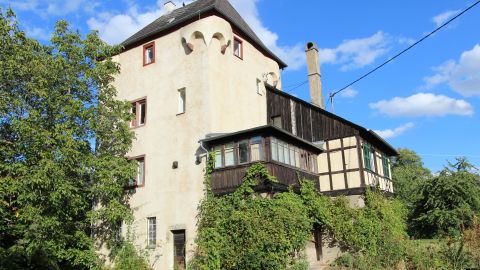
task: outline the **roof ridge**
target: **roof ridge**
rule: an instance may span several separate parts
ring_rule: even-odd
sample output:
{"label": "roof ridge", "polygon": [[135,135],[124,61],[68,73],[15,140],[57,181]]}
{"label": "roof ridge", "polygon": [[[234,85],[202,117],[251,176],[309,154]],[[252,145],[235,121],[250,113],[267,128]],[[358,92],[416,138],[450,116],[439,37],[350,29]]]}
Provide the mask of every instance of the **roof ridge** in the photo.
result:
{"label": "roof ridge", "polygon": [[123,41],[120,45],[127,49],[137,45],[140,43],[153,36],[159,34],[188,21],[194,19],[196,14],[202,15],[200,14],[210,11],[216,12],[226,19],[231,25],[236,27],[248,38],[253,42],[253,45],[257,46],[269,57],[276,61],[281,68],[288,66],[266,46],[249,25],[232,5],[229,0],[197,0],[184,6],[178,8],[167,14],[162,15]]}

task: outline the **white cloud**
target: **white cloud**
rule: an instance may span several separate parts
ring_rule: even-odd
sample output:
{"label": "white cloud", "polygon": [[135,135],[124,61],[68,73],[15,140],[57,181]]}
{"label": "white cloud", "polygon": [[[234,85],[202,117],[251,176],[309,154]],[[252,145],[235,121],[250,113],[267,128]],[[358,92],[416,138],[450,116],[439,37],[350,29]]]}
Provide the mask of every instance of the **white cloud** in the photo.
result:
{"label": "white cloud", "polygon": [[262,22],[256,5],[259,0],[230,0],[230,2],[269,49],[273,51],[278,57],[287,63],[289,69],[296,70],[304,66],[306,61],[305,51],[304,50],[304,45],[299,43],[292,46],[279,44],[279,38],[278,34],[264,26]]}
{"label": "white cloud", "polygon": [[130,36],[159,17],[163,14],[163,0],[158,0],[156,6],[144,12],[139,12],[137,6],[133,5],[123,14],[102,13],[94,18],[90,18],[87,22],[90,29],[99,31],[100,37],[108,43],[113,44],[117,44],[123,41]]}
{"label": "white cloud", "polygon": [[335,48],[328,48],[320,49],[320,60],[323,64],[327,63],[334,64],[338,64],[342,65],[340,69],[346,71],[363,67],[372,64],[377,59],[389,51],[388,45],[389,43],[389,36],[381,31],[378,32],[369,37],[356,39],[347,40],[343,41],[340,45]]}
{"label": "white cloud", "polygon": [[[66,1],[56,0],[18,0],[16,1],[7,1],[8,5],[12,7],[14,10],[29,11],[39,15],[43,18],[51,15],[56,16],[62,16],[71,13],[76,12],[80,10],[88,12],[93,12],[93,9],[99,5],[99,2],[82,0],[70,0]],[[4,0],[0,0],[0,3],[6,2]]]}
{"label": "white cloud", "polygon": [[347,88],[341,92],[339,94],[340,97],[347,98],[353,98],[358,95],[358,91],[351,87],[349,87]]}
{"label": "white cloud", "polygon": [[415,126],[414,123],[410,122],[400,126],[393,129],[379,130],[374,130],[375,133],[386,139],[396,137],[404,133],[408,130],[413,128]]}
{"label": "white cloud", "polygon": [[370,108],[378,110],[380,113],[395,117],[402,116],[407,116],[411,117],[420,116],[432,116],[459,115],[464,116],[473,115],[474,111],[473,106],[464,100],[455,99],[442,95],[437,95],[429,93],[420,93],[407,97],[396,97],[390,100],[383,100],[369,104]]}
{"label": "white cloud", "polygon": [[463,52],[460,57],[459,61],[449,60],[440,66],[433,68],[436,74],[424,78],[425,84],[423,88],[430,89],[440,84],[445,83],[447,84],[455,91],[466,97],[473,96],[480,96],[480,44],[476,44],[471,50]]}
{"label": "white cloud", "polygon": [[459,13],[459,10],[450,10],[437,15],[432,18],[432,20],[438,28],[440,26],[454,16]]}
{"label": "white cloud", "polygon": [[36,27],[31,28],[27,27],[25,30],[26,34],[31,38],[33,38],[39,40],[49,40],[51,36],[51,33],[50,33],[46,30],[42,28]]}

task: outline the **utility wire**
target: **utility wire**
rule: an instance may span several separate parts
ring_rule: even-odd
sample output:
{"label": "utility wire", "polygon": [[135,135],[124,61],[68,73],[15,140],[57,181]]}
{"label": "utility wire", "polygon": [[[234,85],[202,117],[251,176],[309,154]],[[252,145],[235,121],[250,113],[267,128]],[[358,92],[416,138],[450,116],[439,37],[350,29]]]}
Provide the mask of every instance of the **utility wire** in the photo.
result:
{"label": "utility wire", "polygon": [[464,10],[444,23],[428,34],[405,49],[398,53],[394,56],[380,65],[373,69],[357,79],[345,86],[339,90],[330,93],[330,102],[334,103],[333,102],[333,97],[337,94],[363,79],[384,66],[398,57],[423,41],[437,32],[456,19],[471,9],[475,6],[480,3],[480,0],[478,0],[473,4],[468,7]]}

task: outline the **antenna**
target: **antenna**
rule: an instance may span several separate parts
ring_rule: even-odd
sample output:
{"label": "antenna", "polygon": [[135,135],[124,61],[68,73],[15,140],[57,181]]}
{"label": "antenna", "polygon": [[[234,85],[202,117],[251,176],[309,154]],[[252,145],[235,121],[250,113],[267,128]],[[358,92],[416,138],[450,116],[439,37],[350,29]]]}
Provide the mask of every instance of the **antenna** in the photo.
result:
{"label": "antenna", "polygon": [[333,99],[335,94],[332,92],[330,92],[329,96],[329,100],[331,104],[332,112],[333,114],[334,112],[334,99]]}

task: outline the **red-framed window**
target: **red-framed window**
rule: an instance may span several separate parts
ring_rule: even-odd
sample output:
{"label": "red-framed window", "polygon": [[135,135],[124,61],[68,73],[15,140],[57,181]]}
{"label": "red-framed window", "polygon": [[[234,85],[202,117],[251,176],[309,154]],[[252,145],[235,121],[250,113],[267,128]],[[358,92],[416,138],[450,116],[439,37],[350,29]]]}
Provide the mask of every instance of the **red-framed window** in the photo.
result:
{"label": "red-framed window", "polygon": [[146,175],[145,156],[144,155],[131,158],[129,159],[136,161],[137,165],[137,169],[136,172],[135,177],[130,180],[127,186],[127,187],[132,188],[137,187],[141,187],[145,186],[145,173]]}
{"label": "red-framed window", "polygon": [[151,42],[143,46],[143,64],[144,66],[155,63],[155,42]]}
{"label": "red-framed window", "polygon": [[241,59],[243,59],[243,41],[236,37],[234,37],[233,47],[233,51],[234,55]]}
{"label": "red-framed window", "polygon": [[138,127],[143,126],[146,124],[147,114],[147,105],[146,98],[143,98],[138,100],[131,103],[131,107],[130,112],[133,116],[133,117],[130,123],[130,128],[134,128]]}

